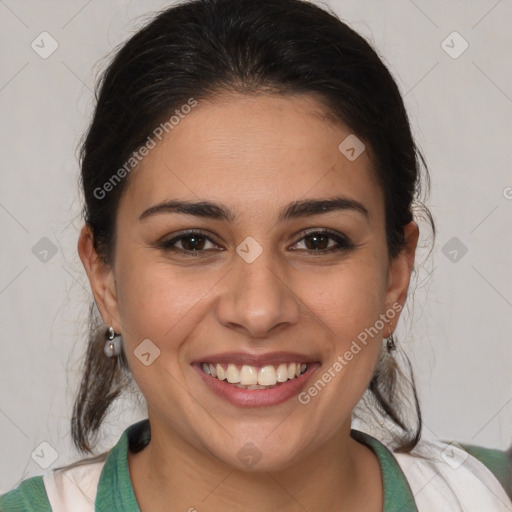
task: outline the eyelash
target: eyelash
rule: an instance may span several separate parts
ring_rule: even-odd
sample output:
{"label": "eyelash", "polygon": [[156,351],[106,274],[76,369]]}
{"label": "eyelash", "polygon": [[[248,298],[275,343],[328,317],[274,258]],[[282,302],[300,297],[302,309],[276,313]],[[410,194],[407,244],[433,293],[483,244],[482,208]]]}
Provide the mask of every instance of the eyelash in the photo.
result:
{"label": "eyelash", "polygon": [[[357,246],[351,242],[346,236],[328,229],[318,229],[312,228],[302,233],[302,237],[294,245],[300,242],[307,237],[315,234],[319,235],[323,235],[335,241],[339,245],[320,250],[304,249],[312,254],[322,255],[335,252],[354,249]],[[205,252],[208,250],[186,250],[173,246],[182,239],[191,238],[198,235],[202,238],[216,245],[214,241],[202,231],[198,230],[190,230],[181,233],[177,236],[169,240],[165,240],[159,243],[159,247],[165,251],[171,251],[180,253],[186,256],[199,257],[201,252]]]}

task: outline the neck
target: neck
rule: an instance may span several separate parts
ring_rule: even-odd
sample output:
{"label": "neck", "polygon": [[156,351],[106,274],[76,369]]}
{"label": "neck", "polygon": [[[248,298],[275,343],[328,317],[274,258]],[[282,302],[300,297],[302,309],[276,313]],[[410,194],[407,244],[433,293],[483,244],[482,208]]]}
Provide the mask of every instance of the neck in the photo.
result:
{"label": "neck", "polygon": [[128,453],[128,461],[131,480],[138,503],[142,512],[209,510],[213,512],[240,509],[241,504],[249,504],[252,512],[314,510],[376,512],[382,511],[383,494],[380,465],[374,453],[369,448],[350,438],[350,425],[343,426],[329,441],[318,447],[308,456],[296,461],[288,468],[276,471],[241,471],[225,464],[207,453],[200,451],[178,436],[159,429],[154,429],[152,424],[151,441],[140,453]]}

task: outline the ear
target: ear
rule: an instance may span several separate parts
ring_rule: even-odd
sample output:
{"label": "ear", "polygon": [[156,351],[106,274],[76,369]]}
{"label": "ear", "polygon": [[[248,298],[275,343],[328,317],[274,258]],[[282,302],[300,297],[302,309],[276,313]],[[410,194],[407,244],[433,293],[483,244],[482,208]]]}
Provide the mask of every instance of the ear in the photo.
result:
{"label": "ear", "polygon": [[[390,263],[388,274],[388,285],[386,293],[386,311],[390,309],[397,309],[399,303],[401,311],[405,303],[409,286],[410,279],[414,264],[415,258],[415,253],[419,236],[419,229],[416,222],[412,221],[404,227],[405,247]],[[393,332],[396,327],[400,315],[396,315],[387,323],[389,332],[385,333],[385,337],[389,337]]]}
{"label": "ear", "polygon": [[113,326],[116,333],[121,333],[121,326],[119,320],[117,296],[115,284],[115,279],[112,267],[101,259],[94,247],[94,240],[92,231],[89,225],[85,225],[82,229],[79,236],[77,247],[79,255],[88,277],[95,301],[104,322],[107,326]]}

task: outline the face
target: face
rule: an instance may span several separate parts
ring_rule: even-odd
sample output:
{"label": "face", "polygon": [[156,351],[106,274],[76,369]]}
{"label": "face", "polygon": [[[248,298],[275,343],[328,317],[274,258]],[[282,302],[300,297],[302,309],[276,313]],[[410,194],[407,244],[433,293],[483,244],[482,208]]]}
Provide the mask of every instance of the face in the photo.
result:
{"label": "face", "polygon": [[[375,369],[384,336],[393,332],[406,296],[417,237],[416,224],[406,226],[407,249],[393,261],[388,260],[385,234],[384,197],[374,177],[368,150],[351,160],[337,148],[351,130],[326,120],[313,96],[230,95],[199,103],[147,156],[130,176],[118,208],[115,256],[111,266],[99,264],[84,228],[78,247],[105,323],[123,335],[124,348],[133,376],[145,397],[152,426],[198,451],[232,466],[248,469],[243,454],[259,456],[258,469],[280,469],[310,454],[342,432],[348,437],[352,411],[367,387]],[[178,210],[173,202],[209,203],[215,206]]]}

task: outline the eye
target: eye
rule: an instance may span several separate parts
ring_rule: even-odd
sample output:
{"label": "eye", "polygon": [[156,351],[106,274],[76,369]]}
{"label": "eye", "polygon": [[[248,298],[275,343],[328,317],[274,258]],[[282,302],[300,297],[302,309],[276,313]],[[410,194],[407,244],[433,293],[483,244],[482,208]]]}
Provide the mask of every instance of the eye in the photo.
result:
{"label": "eye", "polygon": [[[199,256],[199,253],[208,251],[212,249],[219,249],[219,246],[214,243],[207,235],[200,231],[186,231],[170,239],[160,242],[159,246],[164,250],[178,252],[188,256]],[[212,247],[205,247],[210,243]]]}
{"label": "eye", "polygon": [[[344,235],[335,231],[327,230],[311,229],[306,232],[306,236],[299,240],[295,245],[302,243],[304,240],[305,250],[311,253],[315,253],[322,254],[351,249],[355,248],[355,245]],[[335,245],[332,245],[331,241],[335,241]],[[293,250],[302,250],[294,248]]]}
{"label": "eye", "polygon": [[[310,253],[323,254],[339,251],[352,249],[356,247],[345,235],[331,230],[310,229],[306,231],[306,235],[295,244],[295,246],[304,243],[306,249],[300,249],[296,247],[292,248],[293,251],[305,251]],[[200,253],[206,253],[212,250],[223,250],[211,238],[201,231],[191,230],[182,233],[168,240],[165,240],[159,243],[159,247],[165,251],[171,251],[194,257],[200,256]],[[211,244],[209,248],[207,244]]]}

